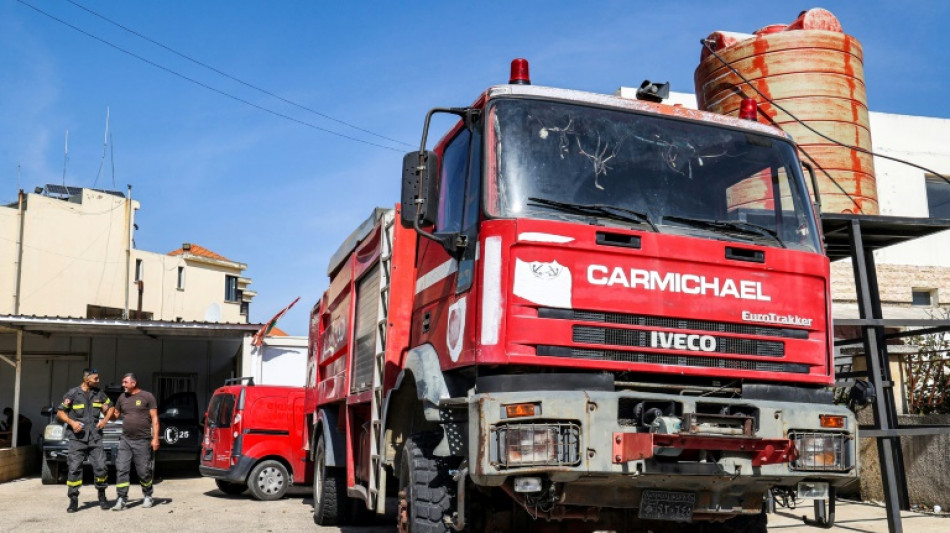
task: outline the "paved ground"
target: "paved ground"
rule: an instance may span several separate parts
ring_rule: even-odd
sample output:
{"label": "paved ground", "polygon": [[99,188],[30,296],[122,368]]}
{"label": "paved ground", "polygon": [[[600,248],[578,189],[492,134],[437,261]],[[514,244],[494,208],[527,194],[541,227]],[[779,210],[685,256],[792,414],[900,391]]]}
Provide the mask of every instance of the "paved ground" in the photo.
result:
{"label": "paved ground", "polygon": [[[123,512],[101,511],[96,504],[96,492],[91,485],[85,485],[80,497],[81,511],[75,514],[64,513],[67,502],[65,485],[43,486],[37,477],[0,484],[0,532],[58,532],[74,530],[78,527],[83,531],[124,531],[174,533],[197,531],[209,533],[253,531],[264,532],[301,531],[355,533],[392,533],[395,529],[391,519],[372,527],[321,528],[314,525],[312,518],[312,500],[304,491],[275,502],[259,502],[246,495],[228,496],[217,490],[213,480],[187,473],[170,473],[156,484],[155,494],[158,504],[152,510],[139,507],[141,493],[136,485],[129,491],[135,506]],[[886,510],[878,506],[840,501],[837,507],[837,526],[831,530],[843,533],[887,533]],[[942,533],[950,530],[950,518],[925,514],[904,512],[902,522],[904,531],[916,533]],[[780,509],[769,518],[770,531],[788,533],[822,531],[801,525],[801,515],[812,508],[808,507],[794,511]],[[114,499],[116,490],[111,486],[107,494]]]}

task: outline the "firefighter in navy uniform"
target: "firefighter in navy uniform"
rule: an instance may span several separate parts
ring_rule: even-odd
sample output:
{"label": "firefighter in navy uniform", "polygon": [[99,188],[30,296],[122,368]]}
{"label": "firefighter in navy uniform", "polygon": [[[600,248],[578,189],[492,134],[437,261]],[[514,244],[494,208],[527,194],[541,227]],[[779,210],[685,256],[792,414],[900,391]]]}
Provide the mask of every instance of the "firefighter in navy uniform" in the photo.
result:
{"label": "firefighter in navy uniform", "polygon": [[[105,493],[107,486],[107,471],[105,453],[102,446],[102,431],[113,412],[113,405],[107,395],[99,389],[99,376],[96,368],[85,368],[83,372],[83,384],[68,390],[58,408],[57,419],[67,424],[68,454],[67,458],[68,472],[67,480],[69,503],[67,511],[71,513],[78,511],[78,500],[83,474],[83,462],[87,457],[92,465],[94,473],[100,508],[105,510],[110,507]],[[100,420],[100,412],[106,416]]]}

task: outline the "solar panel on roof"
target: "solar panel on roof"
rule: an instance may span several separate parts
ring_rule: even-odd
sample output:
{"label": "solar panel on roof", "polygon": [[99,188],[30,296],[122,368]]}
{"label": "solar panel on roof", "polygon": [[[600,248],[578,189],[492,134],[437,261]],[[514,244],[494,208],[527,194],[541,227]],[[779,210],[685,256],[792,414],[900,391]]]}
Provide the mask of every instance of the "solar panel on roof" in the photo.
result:
{"label": "solar panel on roof", "polygon": [[[83,187],[67,186],[52,184],[47,184],[45,187],[47,194],[66,196],[71,196],[81,194]],[[125,198],[125,194],[121,191],[91,188],[90,190],[123,198]]]}
{"label": "solar panel on roof", "polygon": [[48,194],[67,195],[81,194],[82,188],[80,187],[73,187],[54,184],[47,184],[45,187]]}

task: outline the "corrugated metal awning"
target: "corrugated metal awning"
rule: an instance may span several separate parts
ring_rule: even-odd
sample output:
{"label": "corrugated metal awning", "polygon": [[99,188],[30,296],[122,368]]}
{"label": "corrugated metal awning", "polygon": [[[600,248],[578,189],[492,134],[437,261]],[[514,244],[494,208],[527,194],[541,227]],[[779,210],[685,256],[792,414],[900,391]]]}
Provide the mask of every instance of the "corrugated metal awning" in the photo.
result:
{"label": "corrugated metal awning", "polygon": [[19,315],[0,315],[0,333],[6,332],[11,333],[18,331],[42,335],[85,335],[146,336],[154,338],[169,337],[212,338],[242,338],[247,335],[253,335],[262,325],[256,324],[197,322],[186,322],[143,320],[100,319],[66,317],[46,317]]}

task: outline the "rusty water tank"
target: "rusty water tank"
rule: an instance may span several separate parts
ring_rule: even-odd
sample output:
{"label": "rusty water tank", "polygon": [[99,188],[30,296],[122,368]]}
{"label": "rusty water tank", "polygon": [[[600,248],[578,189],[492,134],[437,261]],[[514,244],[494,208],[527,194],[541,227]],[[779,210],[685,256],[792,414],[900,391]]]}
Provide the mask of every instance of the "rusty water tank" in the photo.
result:
{"label": "rusty water tank", "polygon": [[[816,130],[844,144],[871,151],[871,144],[861,45],[855,38],[844,33],[838,20],[825,9],[812,9],[804,12],[790,25],[769,25],[751,34],[728,32],[714,32],[707,38],[716,52],[762,93]],[[803,161],[809,161],[809,156],[833,178],[833,183],[816,167],[823,212],[877,214],[878,206],[873,164],[871,155],[835,144],[810,131],[761,97],[704,47],[694,78],[699,109],[737,117],[741,98],[754,98],[760,105],[760,122],[771,122],[788,132],[801,147]],[[752,195],[744,200],[752,202],[766,184],[749,183],[746,188]],[[735,200],[742,205],[742,197]]]}

